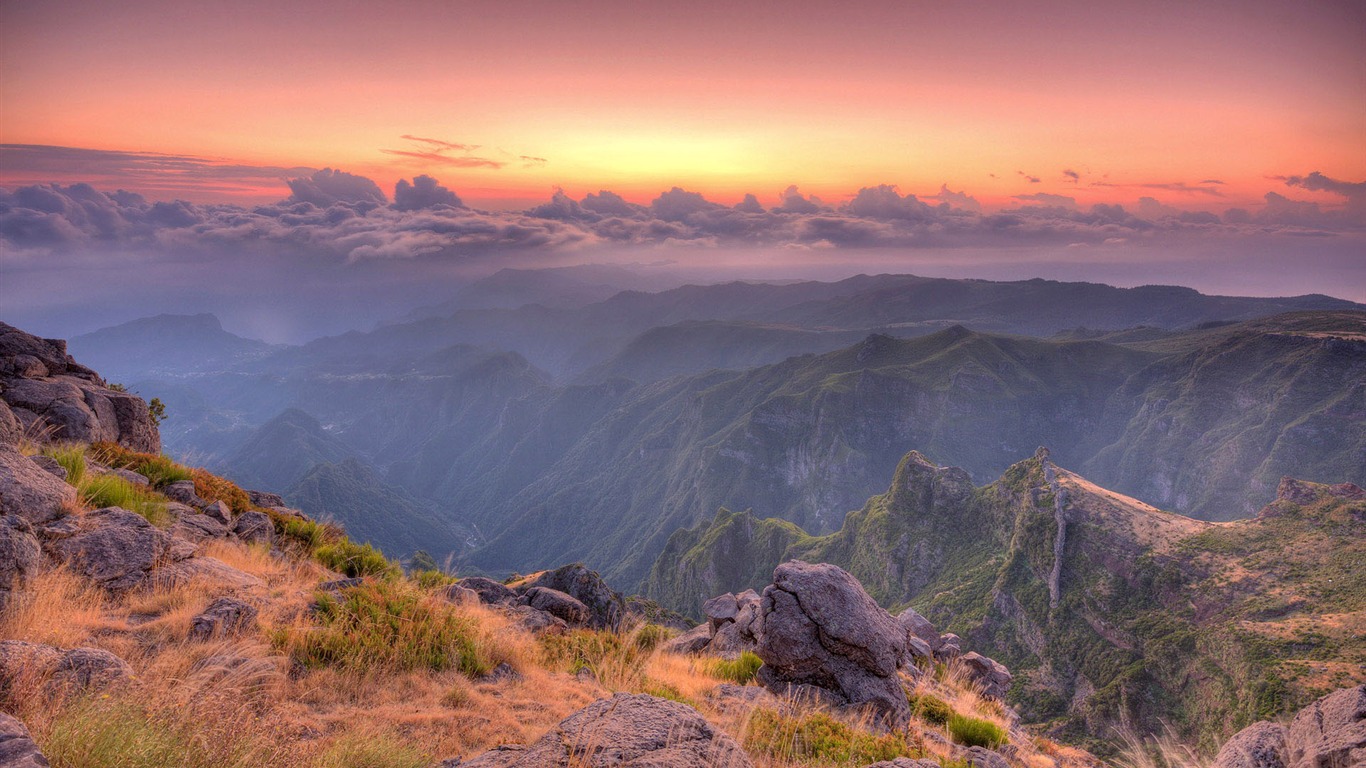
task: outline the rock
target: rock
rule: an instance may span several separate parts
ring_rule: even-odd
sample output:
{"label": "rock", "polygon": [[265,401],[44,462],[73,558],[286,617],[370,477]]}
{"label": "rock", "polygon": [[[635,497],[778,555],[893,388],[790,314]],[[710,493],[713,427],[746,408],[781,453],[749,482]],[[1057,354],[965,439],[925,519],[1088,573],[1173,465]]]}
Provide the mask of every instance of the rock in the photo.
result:
{"label": "rock", "polygon": [[284,499],[277,494],[253,490],[247,490],[249,500],[253,505],[264,508],[284,507],[286,505]]}
{"label": "rock", "polygon": [[568,631],[569,626],[567,622],[549,613],[524,605],[510,605],[505,608],[521,626],[528,631],[537,634],[561,634]]}
{"label": "rock", "polygon": [[484,683],[494,683],[506,680],[520,680],[523,676],[507,663],[505,662],[499,664],[492,670],[478,677],[478,681]]}
{"label": "rock", "polygon": [[466,606],[471,606],[481,604],[480,594],[459,584],[455,584],[445,588],[444,593],[444,598],[455,605]]}
{"label": "rock", "polygon": [[913,665],[915,659],[922,659],[933,661],[934,656],[930,646],[921,638],[914,636],[908,636],[907,645],[908,655]]}
{"label": "rock", "polygon": [[1287,768],[1285,739],[1286,731],[1283,725],[1267,722],[1258,722],[1240,731],[1222,746],[1209,768]]}
{"label": "rock", "polygon": [[482,577],[465,577],[458,582],[459,586],[469,589],[478,594],[481,601],[486,604],[495,605],[503,605],[515,602],[518,597],[517,593],[508,587],[496,581]]}
{"label": "rock", "polygon": [[914,759],[903,757],[899,757],[889,761],[883,761],[869,765],[865,768],[940,768],[940,764],[934,760],[924,759]]}
{"label": "rock", "polygon": [[906,652],[906,629],[872,600],[853,576],[831,564],[808,564],[796,560],[781,564],[774,572],[774,583],[764,590],[762,601],[762,629],[757,653],[764,662],[757,679],[774,694],[785,695],[793,685],[810,686],[829,692],[840,704],[856,708],[871,708],[885,727],[902,728],[910,721],[909,704],[896,671]]}
{"label": "rock", "polygon": [[10,715],[0,712],[0,766],[7,768],[47,768],[50,764],[40,751],[23,723]]}
{"label": "rock", "polygon": [[699,653],[705,649],[711,640],[711,629],[710,624],[704,623],[665,642],[662,647],[667,652],[683,655]]}
{"label": "rock", "polygon": [[6,403],[0,398],[0,445],[17,446],[23,435],[23,426]]}
{"label": "rock", "polygon": [[968,677],[979,684],[986,695],[998,699],[1004,699],[1013,677],[1007,668],[998,662],[975,652],[971,652],[959,657],[959,661],[966,667]]}
{"label": "rock", "polygon": [[75,362],[67,353],[65,341],[42,339],[0,322],[0,395],[11,414],[23,428],[31,431],[50,430],[49,439],[83,442],[114,441],[136,450],[154,453],[160,452],[160,437],[145,400],[133,394],[109,389],[95,372]]}
{"label": "rock", "polygon": [[708,654],[730,659],[736,658],[745,652],[757,652],[762,622],[761,599],[757,593],[748,590],[735,598],[738,608],[734,620],[725,623],[716,631],[706,650]]}
{"label": "rock", "polygon": [[101,474],[110,474],[118,477],[135,486],[146,487],[150,487],[150,481],[144,476],[131,470],[117,468],[107,470],[107,471]]}
{"label": "rock", "polygon": [[201,613],[192,619],[189,637],[193,640],[210,640],[235,634],[252,626],[258,614],[258,610],[252,605],[232,597],[223,597],[216,600]]}
{"label": "rock", "polygon": [[[171,535],[184,539],[197,542],[213,538],[225,538],[228,534],[227,528],[217,520],[192,511],[188,514],[182,514],[179,521],[170,529]],[[189,508],[182,505],[177,505],[185,509]]]}
{"label": "rock", "polygon": [[930,621],[913,609],[908,608],[897,617],[899,622],[905,627],[909,635],[918,638],[929,647],[931,653],[939,648],[942,643],[942,637]]}
{"label": "rock", "polygon": [[1321,698],[1296,714],[1286,731],[1287,768],[1334,768],[1366,765],[1366,684],[1342,689]]}
{"label": "rock", "polygon": [[1006,758],[997,752],[978,746],[973,746],[966,750],[963,757],[972,768],[1011,768]]}
{"label": "rock", "polygon": [[496,748],[459,765],[464,768],[625,768],[692,768],[700,765],[715,768],[749,768],[751,762],[733,739],[709,723],[690,707],[648,695],[618,693],[611,698],[597,701],[563,720],[535,743],[520,749]]}
{"label": "rock", "polygon": [[183,480],[170,483],[161,488],[160,492],[170,500],[195,508],[204,507],[204,501],[197,496],[193,480]]}
{"label": "rock", "polygon": [[957,658],[961,655],[961,638],[957,635],[953,633],[948,633],[942,636],[940,645],[935,651],[935,659],[945,663]]}
{"label": "rock", "polygon": [[230,529],[234,526],[234,518],[231,510],[226,503],[220,500],[205,505],[202,509],[202,514],[216,521]]}
{"label": "rock", "polygon": [[246,544],[262,544],[270,547],[274,540],[274,524],[270,517],[264,513],[250,509],[239,516],[233,529],[238,538]]}
{"label": "rock", "polygon": [[109,507],[85,514],[81,521],[78,533],[52,543],[55,555],[79,574],[94,581],[110,591],[123,591],[140,585],[167,552],[169,536],[153,526],[140,516],[117,507]]}
{"label": "rock", "polygon": [[712,598],[703,604],[703,613],[707,620],[713,634],[723,625],[734,620],[739,608],[735,594],[729,593]]}
{"label": "rock", "polygon": [[41,563],[41,549],[28,521],[23,518],[11,515],[0,516],[0,611],[6,606],[10,589],[22,588],[31,577],[36,574]]}
{"label": "rock", "polygon": [[110,652],[94,648],[78,648],[67,650],[44,644],[19,641],[2,641],[0,645],[0,691],[6,691],[17,685],[41,685],[43,690],[50,695],[58,692],[71,693],[90,688],[101,689],[127,679],[132,676],[132,669],[125,661]]}
{"label": "rock", "polygon": [[68,508],[74,507],[77,497],[75,489],[42,469],[32,461],[8,445],[0,445],[0,515],[11,515],[22,517],[35,526],[55,520],[65,515]]}
{"label": "rock", "polygon": [[159,584],[171,585],[198,582],[219,589],[238,591],[264,586],[264,582],[259,578],[211,557],[192,557],[187,559],[164,566],[155,572],[155,578]]}
{"label": "rock", "polygon": [[522,605],[546,612],[562,620],[572,627],[584,626],[590,618],[589,610],[582,602],[563,592],[545,587],[533,587],[522,594],[518,601]]}
{"label": "rock", "polygon": [[609,587],[598,574],[580,563],[576,563],[538,574],[518,584],[517,591],[523,592],[535,587],[547,587],[570,595],[585,605],[590,613],[589,625],[595,628],[618,629],[625,612],[624,601],[621,595]]}
{"label": "rock", "polygon": [[52,475],[64,483],[68,481],[69,475],[68,470],[53,458],[45,455],[35,455],[28,458],[31,461],[44,471]]}

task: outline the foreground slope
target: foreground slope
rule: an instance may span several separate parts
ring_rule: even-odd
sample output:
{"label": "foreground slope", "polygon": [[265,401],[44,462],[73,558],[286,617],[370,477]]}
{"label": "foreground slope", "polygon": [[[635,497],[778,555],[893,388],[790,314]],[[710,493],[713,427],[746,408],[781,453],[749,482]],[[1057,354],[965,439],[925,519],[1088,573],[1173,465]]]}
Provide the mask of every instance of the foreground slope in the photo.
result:
{"label": "foreground slope", "polygon": [[699,596],[752,587],[765,566],[789,558],[832,562],[847,568],[886,606],[909,605],[1007,663],[1017,675],[1011,697],[1025,718],[1079,738],[1125,721],[1156,731],[1163,720],[1210,747],[1250,721],[1286,712],[1337,686],[1362,681],[1366,644],[1366,492],[1353,485],[1328,486],[1286,479],[1276,500],[1251,520],[1214,524],[1164,512],[1103,488],[1053,464],[1046,450],[1034,457],[1011,467],[997,482],[978,488],[962,470],[935,466],[913,451],[898,469],[891,489],[848,516],[839,532],[813,538],[787,522],[728,513],[673,537],[650,575],[648,594],[664,603],[696,612]]}

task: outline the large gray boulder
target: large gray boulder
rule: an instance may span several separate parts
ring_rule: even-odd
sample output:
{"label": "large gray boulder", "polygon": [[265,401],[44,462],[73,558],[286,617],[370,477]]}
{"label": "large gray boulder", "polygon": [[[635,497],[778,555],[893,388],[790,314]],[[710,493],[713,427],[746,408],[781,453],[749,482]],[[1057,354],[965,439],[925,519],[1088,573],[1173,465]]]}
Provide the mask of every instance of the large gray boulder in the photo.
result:
{"label": "large gray boulder", "polygon": [[705,650],[711,641],[711,628],[709,624],[704,623],[666,641],[661,647],[667,652],[683,655],[700,653]]}
{"label": "large gray boulder", "polygon": [[594,628],[618,629],[625,614],[625,605],[621,594],[611,589],[599,575],[579,562],[550,571],[541,572],[517,584],[516,591],[522,593],[536,587],[547,587],[570,595],[585,605],[590,613],[589,625]]}
{"label": "large gray boulder", "polygon": [[458,582],[459,586],[477,593],[481,602],[490,605],[508,605],[516,602],[519,595],[510,588],[503,584],[488,578],[474,576],[476,577],[465,577]]}
{"label": "large gray boulder", "polygon": [[11,515],[23,518],[33,525],[41,525],[63,516],[67,510],[75,505],[77,495],[74,488],[46,471],[9,445],[0,445],[0,515]]}
{"label": "large gray boulder", "polygon": [[1366,684],[1337,691],[1319,699],[1296,714],[1286,730],[1287,768],[1342,768],[1366,765]]}
{"label": "large gray boulder", "polygon": [[790,561],[775,568],[774,581],[762,594],[762,629],[757,652],[764,663],[757,676],[761,683],[776,694],[806,693],[802,687],[811,686],[844,706],[872,710],[885,727],[902,728],[910,721],[909,706],[897,672],[906,652],[907,633],[899,622],[874,602],[854,577],[834,565]]}
{"label": "large gray boulder", "polygon": [[18,444],[23,436],[23,426],[6,403],[0,398],[0,445],[7,445],[14,446]]}
{"label": "large gray boulder", "polygon": [[10,715],[0,712],[0,766],[7,768],[48,768],[50,764],[33,741],[31,735],[23,723]]}
{"label": "large gray boulder", "polygon": [[1286,768],[1285,728],[1280,724],[1268,722],[1258,722],[1242,730],[1225,743],[1216,756],[1210,768]]}
{"label": "large gray boulder", "polygon": [[221,597],[214,601],[201,613],[192,618],[189,639],[202,641],[217,639],[237,634],[251,627],[255,622],[258,615],[257,608],[239,599],[231,597]]}
{"label": "large gray boulder", "polygon": [[589,610],[582,602],[563,592],[545,587],[535,587],[523,593],[518,600],[518,603],[550,614],[566,622],[569,626],[578,627],[586,625],[590,617]]}
{"label": "large gray boulder", "polygon": [[985,695],[999,700],[1004,698],[1014,678],[1006,666],[994,660],[974,652],[970,652],[959,657],[959,661],[965,668],[968,678],[980,685]]}
{"label": "large gray boulder", "polygon": [[80,520],[78,533],[49,543],[53,554],[79,574],[114,592],[124,591],[141,585],[164,558],[177,551],[170,546],[171,538],[141,516],[118,507],[108,507],[88,513]]}
{"label": "large gray boulder", "polygon": [[28,521],[21,517],[3,514],[0,518],[0,611],[4,610],[7,603],[10,590],[23,587],[30,577],[36,574],[41,562],[41,549]]}
{"label": "large gray boulder", "polygon": [[707,654],[732,659],[739,657],[744,652],[757,652],[762,625],[762,601],[759,595],[752,590],[747,590],[734,598],[737,608],[733,619],[725,622],[715,630],[710,642],[705,649]]}
{"label": "large gray boulder", "polygon": [[906,628],[908,635],[918,638],[926,644],[932,653],[938,649],[942,643],[941,636],[930,621],[913,609],[908,608],[896,617],[900,623]]}
{"label": "large gray boulder", "polygon": [[703,605],[703,613],[713,633],[726,623],[734,621],[739,608],[736,596],[729,592],[709,599]]}
{"label": "large gray boulder", "polygon": [[602,699],[571,715],[536,742],[526,747],[500,747],[458,764],[462,768],[660,768],[748,768],[752,764],[739,746],[725,733],[714,727],[691,707],[651,696],[619,693],[609,699]]}
{"label": "large gray boulder", "polygon": [[45,433],[48,439],[83,442],[112,441],[140,451],[159,453],[161,445],[158,429],[150,414],[147,402],[134,394],[111,390],[95,372],[77,363],[67,354],[65,341],[38,338],[5,323],[0,323],[0,397],[22,428],[31,434]]}
{"label": "large gray boulder", "polygon": [[238,518],[233,529],[234,534],[242,541],[249,544],[262,544],[270,547],[274,540],[274,524],[268,515],[258,511],[250,510],[241,514]]}
{"label": "large gray boulder", "polygon": [[102,649],[82,647],[68,650],[45,644],[16,641],[2,641],[0,645],[0,691],[10,691],[15,685],[34,686],[47,693],[77,693],[90,689],[101,689],[129,679],[132,675],[132,669],[122,658]]}

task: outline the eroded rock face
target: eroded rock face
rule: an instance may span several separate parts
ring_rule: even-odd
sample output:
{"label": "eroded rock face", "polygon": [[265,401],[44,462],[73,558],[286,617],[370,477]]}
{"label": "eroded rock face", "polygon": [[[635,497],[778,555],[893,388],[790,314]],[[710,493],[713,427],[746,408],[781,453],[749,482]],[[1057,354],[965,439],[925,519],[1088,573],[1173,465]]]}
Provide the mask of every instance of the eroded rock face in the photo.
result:
{"label": "eroded rock face", "polygon": [[706,649],[706,653],[726,658],[735,658],[746,652],[757,652],[762,624],[761,597],[752,590],[747,590],[736,597],[737,610],[734,619],[726,622],[715,631]]}
{"label": "eroded rock face", "polygon": [[94,648],[78,648],[67,650],[44,644],[19,641],[2,641],[0,645],[0,690],[7,690],[16,685],[34,685],[47,694],[76,693],[89,689],[102,689],[128,679],[132,674],[132,669],[124,660],[107,651]]}
{"label": "eroded rock face", "polygon": [[23,518],[11,515],[2,515],[0,519],[0,611],[4,610],[7,603],[10,590],[14,588],[22,588],[29,578],[36,574],[41,561],[41,549],[29,523]]}
{"label": "eroded rock face", "polygon": [[667,641],[663,646],[665,651],[677,654],[693,654],[702,652],[708,645],[712,638],[710,625],[703,623]]}
{"label": "eroded rock face", "polygon": [[1299,712],[1291,722],[1286,732],[1287,768],[1331,768],[1366,765],[1366,684],[1354,687],[1340,690],[1321,698]]}
{"label": "eroded rock face", "polygon": [[563,592],[545,587],[535,587],[524,592],[518,600],[519,604],[548,613],[562,620],[571,626],[583,626],[589,621],[590,615],[588,608],[580,601]]}
{"label": "eroded rock face", "polygon": [[650,696],[619,693],[609,699],[600,700],[566,718],[538,741],[526,747],[504,747],[495,749],[459,764],[463,768],[610,768],[694,768],[699,765],[720,768],[747,768],[751,763],[733,739],[710,724],[689,706]]}
{"label": "eroded rock face", "polygon": [[1258,722],[1242,730],[1222,746],[1210,768],[1286,768],[1285,728],[1279,724],[1267,722]]}
{"label": "eroded rock face", "polygon": [[1012,682],[1013,676],[1003,664],[974,652],[970,652],[960,657],[969,677],[980,685],[986,695],[998,699],[1003,699]]}
{"label": "eroded rock face", "polygon": [[249,510],[239,516],[234,526],[233,531],[240,540],[248,544],[263,544],[270,547],[274,540],[274,526],[269,516],[264,513],[253,510]]}
{"label": "eroded rock face", "polygon": [[908,608],[897,617],[899,623],[906,628],[908,635],[918,638],[928,647],[931,653],[939,648],[942,643],[941,636],[930,621],[913,609]]}
{"label": "eroded rock face", "polygon": [[0,445],[0,515],[11,515],[23,518],[33,525],[37,526],[55,520],[65,514],[65,508],[75,505],[76,493],[74,488],[46,471],[9,445]]}
{"label": "eroded rock face", "polygon": [[116,507],[108,507],[88,513],[81,520],[78,533],[53,542],[51,546],[55,555],[79,574],[112,591],[122,591],[141,585],[168,549],[169,536],[135,513]]}
{"label": "eroded rock face", "polygon": [[31,735],[23,723],[10,715],[0,712],[0,766],[7,768],[47,768],[50,764],[33,741]]}
{"label": "eroded rock face", "polygon": [[252,626],[258,614],[257,608],[241,600],[230,597],[223,597],[214,601],[201,613],[192,619],[189,637],[194,640],[209,640],[234,635]]}
{"label": "eroded rock face", "polygon": [[829,694],[842,705],[873,710],[886,727],[903,728],[910,719],[909,705],[896,670],[906,654],[906,629],[870,598],[856,579],[835,565],[790,561],[775,568],[774,583],[765,589],[761,600],[762,628],[757,651],[764,664],[758,674],[759,681],[776,694],[788,693],[793,686],[811,686]]}
{"label": "eroded rock face", "polygon": [[523,593],[534,587],[546,587],[568,594],[585,605],[590,613],[589,625],[595,628],[618,628],[625,613],[624,601],[621,595],[609,587],[597,573],[580,564],[576,563],[541,573],[517,586],[517,591]]}
{"label": "eroded rock face", "polygon": [[159,432],[149,413],[147,402],[133,394],[109,389],[95,372],[77,363],[66,352],[65,341],[42,339],[0,322],[0,397],[22,429],[32,433],[49,432],[48,439],[84,442],[114,441],[136,450],[157,453],[161,446]]}
{"label": "eroded rock face", "polygon": [[461,579],[457,585],[477,593],[481,602],[491,605],[503,605],[516,602],[518,594],[505,585],[487,578],[474,576]]}

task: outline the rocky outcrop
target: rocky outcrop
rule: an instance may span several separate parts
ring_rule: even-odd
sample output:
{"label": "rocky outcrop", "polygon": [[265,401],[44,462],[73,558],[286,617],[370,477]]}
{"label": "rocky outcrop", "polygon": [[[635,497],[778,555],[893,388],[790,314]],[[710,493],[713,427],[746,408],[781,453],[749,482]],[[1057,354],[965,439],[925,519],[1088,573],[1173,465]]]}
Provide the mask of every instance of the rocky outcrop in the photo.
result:
{"label": "rocky outcrop", "polygon": [[692,766],[710,766],[716,768],[747,768],[752,764],[732,738],[709,723],[691,707],[651,696],[619,693],[609,699],[599,700],[568,717],[532,745],[499,747],[466,761],[450,764],[468,768],[610,768],[633,766],[640,768],[686,768]]}
{"label": "rocky outcrop", "polygon": [[465,577],[458,582],[458,586],[473,591],[478,595],[481,602],[490,605],[503,605],[514,603],[518,597],[517,593],[505,585],[493,580],[482,577]]}
{"label": "rocky outcrop", "polygon": [[269,516],[259,511],[249,510],[241,514],[233,527],[234,534],[243,542],[249,544],[260,544],[269,547],[274,541],[274,526]]}
{"label": "rocky outcrop", "polygon": [[590,615],[588,608],[580,601],[563,592],[545,587],[534,587],[523,593],[518,600],[519,604],[547,613],[560,619],[570,626],[579,627],[588,623]]}
{"label": "rocky outcrop", "polygon": [[886,727],[903,728],[910,718],[909,706],[897,672],[906,652],[906,632],[900,623],[874,602],[854,577],[836,566],[792,561],[780,565],[774,572],[774,583],[764,590],[762,598],[762,628],[757,651],[764,663],[757,676],[761,683],[774,693],[813,693],[848,708],[871,709]]}
{"label": "rocky outcrop", "polygon": [[1343,768],[1366,765],[1366,684],[1336,691],[1317,700],[1297,713],[1288,726],[1270,722],[1258,722],[1242,730],[1222,746],[1210,768]]}
{"label": "rocky outcrop", "polygon": [[236,634],[251,627],[254,623],[258,614],[258,609],[242,600],[230,597],[223,597],[216,600],[191,620],[190,639],[203,641],[220,638]]}
{"label": "rocky outcrop", "polygon": [[36,573],[41,560],[41,549],[28,521],[18,516],[5,515],[0,517],[0,611],[5,610],[11,589],[22,589],[28,579]]}
{"label": "rocky outcrop", "polygon": [[0,712],[0,766],[7,768],[47,768],[50,764],[35,744],[28,730],[22,722],[7,714]]}
{"label": "rocky outcrop", "polygon": [[991,698],[1004,699],[1012,681],[1013,677],[1006,666],[994,660],[974,652],[969,652],[959,657],[960,662],[966,670],[969,679],[981,686],[983,693]]}
{"label": "rocky outcrop", "polygon": [[[117,507],[108,507],[85,514],[79,521],[77,533],[49,542],[50,551],[75,572],[112,591],[124,591],[141,585],[156,567],[178,551],[169,535],[153,526],[141,516]],[[177,559],[182,559],[193,552],[191,548]]]}
{"label": "rocky outcrop", "polygon": [[61,517],[76,501],[76,492],[74,488],[41,468],[34,462],[21,454],[11,446],[0,444],[0,515],[11,515],[23,518],[33,525],[40,525]]}
{"label": "rocky outcrop", "polygon": [[0,691],[11,690],[15,685],[34,686],[49,694],[62,693],[76,693],[89,689],[102,689],[131,678],[132,669],[124,660],[106,650],[84,647],[67,650],[44,644],[19,641],[2,641],[0,645]]}
{"label": "rocky outcrop", "polygon": [[[140,451],[159,452],[161,445],[158,429],[150,414],[147,402],[134,394],[110,389],[95,372],[79,364],[67,353],[65,341],[41,339],[0,322],[0,396],[23,432],[48,439],[84,442],[112,441]],[[0,427],[0,432],[7,434],[13,430],[8,427]]]}
{"label": "rocky outcrop", "polygon": [[547,587],[569,595],[583,603],[590,612],[589,625],[595,628],[617,629],[626,613],[622,595],[611,589],[598,573],[589,569],[581,563],[576,563],[536,574],[516,584],[515,589],[520,594],[536,587]]}

